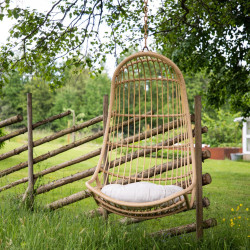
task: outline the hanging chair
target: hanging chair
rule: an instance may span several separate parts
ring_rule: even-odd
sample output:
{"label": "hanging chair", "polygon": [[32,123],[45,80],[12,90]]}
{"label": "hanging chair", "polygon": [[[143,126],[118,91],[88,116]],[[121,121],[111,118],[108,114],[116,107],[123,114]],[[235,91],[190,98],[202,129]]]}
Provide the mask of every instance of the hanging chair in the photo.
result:
{"label": "hanging chair", "polygon": [[[120,63],[115,71],[112,79],[109,110],[101,153],[95,173],[90,180],[86,182],[86,186],[91,192],[98,205],[111,212],[128,217],[147,219],[161,217],[186,210],[193,206],[196,183],[196,174],[193,138],[190,116],[184,78],[178,67],[169,59],[156,53],[148,51],[142,51],[128,57]],[[155,187],[178,187],[177,191],[173,192],[169,195],[163,196],[157,200],[138,201],[134,200],[128,201],[120,197],[118,187],[128,187],[142,181],[147,187],[145,191],[145,196],[152,192],[149,183]],[[119,194],[115,198],[103,191],[105,187],[112,187],[117,188]],[[134,189],[133,197],[139,189],[138,184]]]}

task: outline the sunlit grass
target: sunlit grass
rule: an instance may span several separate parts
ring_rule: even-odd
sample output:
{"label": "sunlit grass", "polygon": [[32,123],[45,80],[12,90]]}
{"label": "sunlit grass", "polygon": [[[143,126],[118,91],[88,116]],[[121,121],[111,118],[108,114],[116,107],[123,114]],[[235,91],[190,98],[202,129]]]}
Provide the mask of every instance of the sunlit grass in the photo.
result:
{"label": "sunlit grass", "polygon": [[[116,223],[119,216],[110,214],[108,223],[104,222],[102,218],[96,218],[92,219],[86,218],[85,212],[98,207],[93,199],[89,198],[70,205],[56,211],[50,212],[43,209],[46,204],[85,189],[85,179],[61,187],[35,197],[35,208],[32,212],[20,206],[17,195],[23,194],[28,184],[23,184],[0,193],[0,249],[95,249],[170,249],[249,249],[249,185],[250,181],[249,162],[242,162],[206,160],[203,166],[203,173],[211,173],[213,183],[203,188],[203,193],[211,202],[209,209],[204,209],[204,219],[217,218],[218,226],[204,231],[204,241],[198,246],[196,242],[194,233],[173,238],[153,239],[146,234],[159,230],[195,222],[195,210],[159,219],[147,221],[136,225],[122,226]],[[88,143],[40,163],[35,164],[35,172],[77,157],[100,147],[100,144]],[[90,160],[66,168],[38,179],[35,187],[95,166],[98,160],[98,156]],[[66,135],[64,139],[57,140],[35,148],[35,157],[68,143]],[[0,169],[7,168],[27,160],[27,151],[17,156],[5,160],[0,163]],[[23,145],[27,139],[24,134],[6,143],[5,149],[1,149],[0,153],[6,152],[16,147]],[[27,168],[0,179],[0,186],[13,181],[27,176]]]}

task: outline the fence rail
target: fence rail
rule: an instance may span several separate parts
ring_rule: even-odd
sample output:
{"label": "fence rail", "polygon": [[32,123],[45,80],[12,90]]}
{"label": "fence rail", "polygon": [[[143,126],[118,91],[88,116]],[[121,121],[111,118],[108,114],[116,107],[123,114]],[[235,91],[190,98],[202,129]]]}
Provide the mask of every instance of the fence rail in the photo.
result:
{"label": "fence rail", "polygon": [[[92,175],[95,172],[96,166],[85,170],[40,186],[34,191],[34,182],[40,177],[73,165],[90,159],[101,154],[101,147],[88,153],[71,160],[55,165],[36,173],[33,173],[33,166],[38,163],[86,143],[94,140],[103,136],[105,128],[105,121],[107,121],[108,109],[108,97],[104,95],[103,108],[103,114],[80,124],[60,131],[35,141],[32,138],[32,131],[36,128],[42,125],[64,117],[72,113],[68,111],[52,116],[42,121],[29,125],[30,138],[28,144],[15,149],[0,155],[0,161],[29,150],[29,160],[20,163],[7,169],[1,170],[0,173],[0,178],[25,168],[29,166],[29,175],[23,178],[7,184],[7,185],[0,187],[0,192],[1,192],[26,182],[30,183],[23,197],[25,201],[29,195],[33,198],[38,195],[79,180],[83,179]],[[100,131],[61,147],[48,152],[33,159],[33,148],[48,142],[50,142],[63,136],[80,130],[85,128],[103,121],[104,129]],[[90,197],[90,193],[87,189],[63,198],[46,205],[46,207],[53,210],[81,200]],[[174,129],[181,118],[174,121],[142,133],[124,139],[122,142],[128,144],[132,142],[144,140],[150,136],[154,136],[157,132],[170,128]],[[122,162],[128,162],[145,154],[152,152],[152,150],[147,149],[139,150],[124,158]],[[28,132],[28,124],[27,127],[16,130],[7,135],[0,137],[0,142],[7,140],[21,134]],[[15,116],[0,122],[0,127],[12,124],[21,121],[23,117]],[[182,135],[180,134],[165,142],[167,146],[174,145]],[[134,117],[122,123],[125,127],[132,123],[136,122],[140,119],[138,117]],[[32,104],[31,100],[27,105],[30,111],[28,114],[28,120],[32,121]],[[117,159],[115,159],[110,162],[110,167],[115,167],[120,164]],[[203,160],[210,157],[209,151],[205,151],[203,154]],[[203,179],[203,185],[207,185],[210,179],[205,176]],[[122,124],[118,124],[116,127],[110,129],[119,129],[122,125]],[[208,128],[204,127],[202,129],[202,133],[206,133]],[[193,123],[195,119],[193,114],[190,118]],[[150,111],[141,119],[145,119],[146,115],[152,115]],[[144,172],[138,174],[137,178],[145,174]],[[158,150],[157,145],[153,151]],[[173,163],[173,168],[175,168],[175,163]],[[116,146],[119,147],[119,141]],[[177,183],[178,186],[183,184]]]}
{"label": "fence rail", "polygon": [[[44,120],[38,122],[32,125],[32,129],[34,130],[36,128],[40,126],[51,122],[57,119],[63,118],[64,117],[72,113],[69,111],[67,111],[60,114],[52,116]],[[0,142],[2,142],[10,139],[22,134],[26,133],[28,130],[28,128],[26,127],[19,129],[12,132],[11,133],[4,136],[0,137]]]}
{"label": "fence rail", "polygon": [[[33,173],[33,166],[38,163],[86,143],[94,140],[103,136],[104,131],[102,130],[89,136],[85,137],[61,147],[48,152],[33,159],[33,148],[59,138],[63,136],[80,130],[101,122],[104,120],[103,115],[101,115],[75,126],[65,129],[35,141],[33,141],[32,131],[36,128],[40,126],[71,114],[71,111],[67,111],[50,117],[46,119],[33,124],[32,123],[32,96],[28,92],[27,97],[27,127],[26,127],[13,131],[7,135],[0,137],[0,142],[5,141],[27,132],[29,133],[29,139],[27,144],[0,155],[0,161],[21,153],[28,150],[29,152],[29,158],[26,162],[22,162],[16,165],[0,171],[0,178],[25,168],[29,166],[28,176],[13,182],[7,184],[7,185],[0,187],[0,192],[7,190],[20,184],[28,182],[29,183],[28,188],[23,196],[23,200],[27,199],[29,195],[27,194],[37,195],[34,190],[34,182],[40,177],[67,167],[94,157],[100,154],[101,149],[99,149],[69,161],[64,162],[48,168],[36,173]],[[13,124],[22,120],[22,116],[18,115],[0,122],[1,127]],[[107,116],[107,112],[108,104],[106,103],[105,106],[105,116]],[[128,124],[134,120],[131,119],[125,123]],[[105,98],[105,102],[108,102],[107,95]],[[119,124],[117,128],[122,127]],[[42,188],[38,188],[38,192]]]}
{"label": "fence rail", "polygon": [[23,118],[21,115],[18,115],[14,116],[2,121],[0,121],[0,128],[10,125],[14,124],[15,123],[20,122],[24,119]]}

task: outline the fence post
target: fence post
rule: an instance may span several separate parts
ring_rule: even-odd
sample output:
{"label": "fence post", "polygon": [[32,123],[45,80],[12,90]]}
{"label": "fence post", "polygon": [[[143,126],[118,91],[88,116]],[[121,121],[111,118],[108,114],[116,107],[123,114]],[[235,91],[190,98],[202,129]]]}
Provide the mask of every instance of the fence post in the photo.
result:
{"label": "fence post", "polygon": [[[73,125],[74,127],[76,122],[75,121],[75,111],[74,110],[70,110],[72,111],[73,119]],[[76,132],[73,132],[72,135],[72,139],[74,143],[76,140]]]}
{"label": "fence post", "polygon": [[196,173],[196,224],[196,236],[199,241],[203,236],[203,215],[202,196],[202,143],[201,122],[201,106],[202,108],[201,100],[201,96],[195,96],[195,153]]}
{"label": "fence post", "polygon": [[34,182],[33,163],[33,141],[32,114],[32,95],[31,93],[27,93],[27,118],[28,138],[28,187],[23,197],[23,201],[27,202],[27,205],[31,208],[33,207],[34,197]]}
{"label": "fence post", "polygon": [[[103,98],[103,133],[105,134],[106,129],[106,125],[108,116],[108,95],[104,95]],[[106,147],[103,159],[104,169],[106,168],[106,163],[108,160],[107,158],[108,148]],[[103,182],[107,184],[109,183],[108,176],[106,173],[104,173],[103,178]]]}

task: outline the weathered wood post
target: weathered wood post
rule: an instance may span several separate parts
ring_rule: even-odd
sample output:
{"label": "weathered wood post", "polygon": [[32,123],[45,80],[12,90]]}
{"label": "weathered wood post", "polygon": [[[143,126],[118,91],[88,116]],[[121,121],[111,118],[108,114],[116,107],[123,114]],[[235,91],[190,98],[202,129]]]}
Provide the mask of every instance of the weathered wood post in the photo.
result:
{"label": "weathered wood post", "polygon": [[28,187],[23,197],[23,201],[27,202],[28,207],[33,207],[34,197],[34,182],[33,163],[33,137],[32,118],[32,95],[31,93],[27,93],[27,118],[28,138]]}
{"label": "weathered wood post", "polygon": [[196,236],[199,241],[203,236],[203,217],[202,196],[202,143],[201,122],[201,106],[202,108],[201,100],[201,96],[195,96],[195,152],[196,172],[196,181],[197,185],[196,190]]}
{"label": "weathered wood post", "polygon": [[[67,137],[67,142],[69,145],[70,141],[70,134],[68,134]],[[70,121],[68,120],[67,128],[69,129],[70,127]]]}
{"label": "weathered wood post", "polygon": [[[108,95],[104,95],[103,98],[103,135],[104,135],[106,130],[106,126],[108,115]],[[104,166],[108,160],[107,157],[108,152],[108,148],[106,147],[104,156],[103,161]],[[103,176],[104,180],[103,178],[104,183],[109,183],[108,176],[105,172]],[[106,166],[103,167],[106,168]]]}
{"label": "weathered wood post", "polygon": [[[73,126],[75,126],[75,111],[74,110],[70,110],[72,111],[73,121]],[[76,134],[74,131],[72,134],[72,139],[74,143],[76,140]]]}

